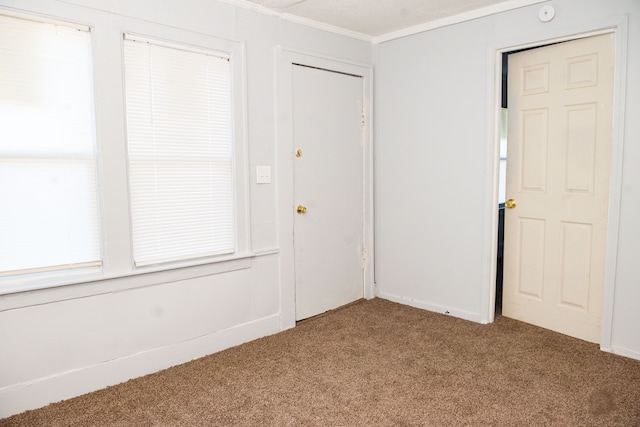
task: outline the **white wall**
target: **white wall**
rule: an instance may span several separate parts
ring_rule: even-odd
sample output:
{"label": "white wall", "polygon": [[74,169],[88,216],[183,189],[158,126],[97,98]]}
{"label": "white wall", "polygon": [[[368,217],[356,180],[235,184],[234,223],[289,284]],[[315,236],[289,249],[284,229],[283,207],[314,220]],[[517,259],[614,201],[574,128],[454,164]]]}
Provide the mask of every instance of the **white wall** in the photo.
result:
{"label": "white wall", "polygon": [[[195,37],[218,37],[243,44],[245,52],[246,130],[250,178],[249,182],[250,250],[255,254],[247,258],[214,264],[0,296],[0,418],[152,372],[290,327],[292,314],[283,312],[281,294],[293,295],[293,260],[280,252],[277,195],[281,188],[291,189],[291,176],[278,176],[275,134],[275,47],[281,45],[288,48],[365,64],[372,64],[370,43],[321,31],[210,0],[67,0],[0,0],[0,8],[29,12],[90,25],[94,36],[95,78],[99,141],[102,155],[122,158],[121,168],[102,172],[109,182],[103,201],[103,209],[126,203],[126,195],[114,189],[126,187],[124,120],[122,92],[121,32],[123,28],[131,29],[153,27],[169,40],[176,31],[188,30]],[[127,245],[128,218],[110,214],[109,234],[105,238],[105,245]],[[274,184],[255,185],[255,165],[272,165]],[[105,268],[118,273],[118,264],[130,265],[130,260],[116,257],[105,261]]]}
{"label": "white wall", "polygon": [[616,75],[620,78],[626,72],[626,104],[615,105],[625,125],[618,128],[624,155],[620,169],[622,185],[619,210],[619,238],[608,254],[617,254],[617,263],[610,268],[613,291],[605,295],[612,301],[613,315],[603,318],[603,328],[610,328],[610,343],[603,342],[603,348],[640,359],[640,334],[636,331],[640,321],[640,264],[637,259],[640,248],[640,145],[640,19],[640,3],[636,0],[557,0],[548,2],[556,7],[556,16],[549,24],[538,21],[537,12],[541,5],[530,6],[382,43],[377,46],[376,115],[375,125],[376,181],[376,281],[379,295],[386,298],[480,322],[491,321],[491,282],[496,238],[491,229],[495,222],[496,186],[493,173],[497,158],[494,123],[495,93],[495,50],[521,43],[542,41],[618,23],[627,40],[618,39],[618,53],[622,53],[626,41],[626,57],[617,56],[620,63],[627,66]]}

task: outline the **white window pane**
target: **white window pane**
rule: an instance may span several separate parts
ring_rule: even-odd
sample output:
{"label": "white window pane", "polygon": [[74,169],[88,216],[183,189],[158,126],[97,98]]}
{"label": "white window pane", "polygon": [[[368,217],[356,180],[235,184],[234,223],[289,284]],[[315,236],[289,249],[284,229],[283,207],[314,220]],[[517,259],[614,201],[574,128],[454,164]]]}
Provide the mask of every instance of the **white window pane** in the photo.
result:
{"label": "white window pane", "polygon": [[129,40],[125,41],[125,70],[130,189],[134,256],[136,265],[140,265],[229,253],[235,251],[235,227],[229,61],[219,56]]}
{"label": "white window pane", "polygon": [[500,129],[500,159],[506,159],[507,155],[507,145],[508,123],[508,110],[505,108],[501,108]]}
{"label": "white window pane", "polygon": [[91,161],[82,162],[46,161],[35,162],[0,162],[0,199],[3,207],[0,211],[0,233],[3,241],[13,242],[11,245],[4,244],[0,245],[0,271],[22,270],[81,263],[97,260],[100,256],[98,249],[99,245],[95,198],[95,168]]}
{"label": "white window pane", "polygon": [[500,177],[499,186],[499,203],[505,203],[506,195],[506,174],[507,160],[502,160],[501,158],[499,168]]}
{"label": "white window pane", "polygon": [[33,153],[48,155],[84,154],[93,157],[94,149],[91,58],[89,33],[80,30],[8,17],[0,15],[0,53],[2,60],[0,71],[0,115],[3,119],[0,128],[0,150],[3,155]]}
{"label": "white window pane", "polygon": [[93,112],[90,37],[88,32],[62,26],[14,18],[0,15],[0,115],[2,122],[0,131],[0,276],[83,265],[98,265],[100,261],[98,216],[97,211],[95,146]]}

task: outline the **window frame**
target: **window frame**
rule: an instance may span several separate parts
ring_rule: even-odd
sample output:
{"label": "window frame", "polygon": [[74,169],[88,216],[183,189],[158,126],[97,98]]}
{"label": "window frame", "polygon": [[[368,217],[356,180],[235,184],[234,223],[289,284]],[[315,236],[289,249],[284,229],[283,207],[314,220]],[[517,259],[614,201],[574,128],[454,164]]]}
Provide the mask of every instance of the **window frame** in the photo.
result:
{"label": "window frame", "polygon": [[[251,250],[250,229],[250,178],[247,126],[246,43],[242,42],[151,22],[143,21],[133,18],[123,17],[119,35],[120,67],[122,90],[121,109],[122,113],[124,153],[127,149],[126,132],[126,106],[124,80],[124,41],[126,35],[138,38],[156,41],[166,45],[198,51],[222,53],[229,56],[231,68],[231,94],[233,149],[234,192],[235,200],[236,249],[234,253],[158,264],[135,266],[133,255],[132,224],[130,205],[128,159],[125,159],[127,168],[126,187],[128,230],[127,274],[115,273],[117,277],[174,270],[192,267],[196,278],[195,268],[203,268],[218,272],[232,271],[250,266],[242,261],[255,256]],[[105,264],[110,264],[113,253],[105,251]],[[190,273],[184,278],[191,278]]]}
{"label": "window frame", "polygon": [[[244,43],[229,40],[175,28],[170,29],[174,36],[169,38],[162,34],[168,29],[158,24],[146,23],[148,27],[154,27],[142,32],[137,29],[122,28],[120,45],[122,62],[121,67],[123,79],[123,118],[126,122],[126,111],[124,85],[124,41],[126,37],[133,37],[137,39],[157,42],[165,46],[205,53],[220,53],[228,56],[230,62],[232,150],[233,154],[232,162],[235,217],[236,249],[233,253],[154,264],[136,266],[133,255],[133,245],[131,207],[127,204],[129,224],[130,264],[132,272],[155,272],[236,260],[253,257],[250,246],[249,184],[249,169],[246,109],[246,94],[245,47]],[[127,197],[130,201],[130,187],[127,186]],[[129,182],[128,157],[127,159],[127,182]],[[232,272],[236,267],[230,267]]]}
{"label": "window frame", "polygon": [[93,189],[92,198],[95,204],[95,219],[97,246],[93,249],[97,250],[97,259],[59,264],[35,266],[11,270],[0,273],[0,295],[2,295],[7,285],[39,278],[64,274],[73,275],[91,273],[99,273],[102,268],[103,255],[102,250],[102,236],[99,175],[100,176],[99,148],[98,144],[95,101],[95,82],[94,73],[95,53],[93,47],[93,30],[90,26],[62,20],[0,8],[0,17],[30,22],[36,25],[47,25],[61,28],[65,31],[78,31],[84,33],[87,38],[88,48],[87,53],[91,67],[88,71],[87,80],[91,87],[87,100],[90,106],[89,119],[88,124],[92,149],[91,156],[82,155],[68,156],[60,156],[42,153],[32,157],[34,163],[42,162],[46,163],[50,160],[61,159],[73,163],[90,163],[90,167],[93,171]]}
{"label": "window frame", "polygon": [[[75,270],[65,270],[0,278],[0,296],[14,296],[10,300],[0,301],[0,309],[22,306],[23,297],[34,298],[43,303],[159,284],[251,268],[251,259],[255,256],[251,249],[250,228],[250,176],[247,132],[246,43],[125,16],[115,17],[116,33],[113,20],[106,21],[93,14],[80,12],[59,18],[24,12],[15,12],[0,8],[0,13],[25,19],[89,29],[93,56],[95,129],[97,152],[97,192],[102,261],[102,267],[91,267]],[[233,150],[233,174],[235,202],[236,250],[230,254],[136,267],[134,263],[129,200],[128,159],[126,155],[126,117],[124,87],[124,33],[180,46],[188,46],[198,50],[222,52],[231,57],[231,91]],[[34,294],[28,291],[50,290]]]}
{"label": "window frame", "polygon": [[[132,149],[133,142],[128,123],[126,140],[127,146],[127,165],[129,200],[129,214],[131,221],[131,239],[133,264],[135,269],[150,265],[168,265],[176,263],[187,262],[199,259],[215,259],[226,256],[231,256],[237,253],[239,248],[238,239],[236,184],[237,180],[236,169],[235,135],[234,126],[236,119],[233,114],[233,82],[232,77],[234,60],[229,53],[225,52],[155,39],[130,33],[123,33],[123,49],[126,50],[127,44],[134,49],[140,48],[142,44],[170,50],[179,55],[190,53],[197,55],[202,55],[227,61],[228,66],[229,114],[229,119],[231,162],[231,193],[233,221],[232,225],[233,247],[228,250],[223,250],[216,254],[206,255],[197,254],[176,259],[147,259],[141,258],[136,261],[136,242],[134,233],[133,208],[135,201],[132,195],[133,189],[132,175],[134,164]],[[126,110],[129,103],[128,99],[126,75],[127,61],[126,56],[123,60],[123,67],[125,83],[125,120],[130,120],[129,114]],[[152,125],[144,133],[151,131],[155,135],[156,126]],[[149,113],[153,116],[155,102],[150,107]],[[160,122],[160,128],[164,127]],[[161,196],[162,200],[167,196]],[[132,68],[135,63],[131,63]],[[158,105],[162,109],[162,104]],[[203,159],[207,161],[213,159]],[[137,97],[135,102],[140,99]]]}

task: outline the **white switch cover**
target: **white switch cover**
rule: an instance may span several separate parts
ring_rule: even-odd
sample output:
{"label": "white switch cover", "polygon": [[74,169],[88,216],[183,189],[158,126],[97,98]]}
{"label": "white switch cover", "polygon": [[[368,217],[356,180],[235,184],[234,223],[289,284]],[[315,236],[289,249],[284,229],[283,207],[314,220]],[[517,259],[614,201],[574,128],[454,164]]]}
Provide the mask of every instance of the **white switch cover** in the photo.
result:
{"label": "white switch cover", "polygon": [[267,165],[265,166],[256,166],[256,170],[257,182],[258,184],[262,184],[271,183],[271,167]]}

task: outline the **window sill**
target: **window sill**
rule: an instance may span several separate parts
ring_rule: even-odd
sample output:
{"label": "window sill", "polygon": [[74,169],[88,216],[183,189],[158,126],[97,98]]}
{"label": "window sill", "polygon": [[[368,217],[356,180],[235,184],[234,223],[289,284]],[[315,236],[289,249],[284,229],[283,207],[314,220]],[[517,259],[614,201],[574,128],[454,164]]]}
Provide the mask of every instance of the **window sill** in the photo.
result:
{"label": "window sill", "polygon": [[36,305],[135,289],[230,272],[250,268],[252,258],[278,253],[278,249],[256,253],[248,253],[238,254],[212,259],[205,259],[139,268],[132,271],[110,274],[101,274],[99,269],[93,268],[80,273],[49,275],[47,277],[5,280],[0,281],[0,311]]}

